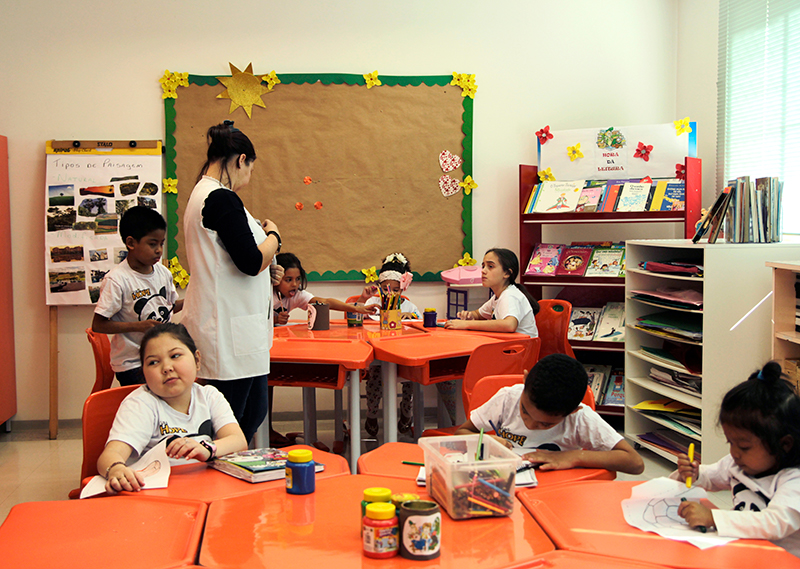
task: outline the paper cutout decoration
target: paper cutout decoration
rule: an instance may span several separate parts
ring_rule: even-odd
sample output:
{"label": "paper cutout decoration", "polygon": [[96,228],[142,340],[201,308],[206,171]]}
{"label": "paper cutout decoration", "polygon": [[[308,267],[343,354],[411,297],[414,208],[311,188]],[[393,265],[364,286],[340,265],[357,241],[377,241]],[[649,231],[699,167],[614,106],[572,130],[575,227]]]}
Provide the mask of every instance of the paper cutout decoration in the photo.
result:
{"label": "paper cutout decoration", "polygon": [[322,209],[323,205],[322,202],[318,201],[314,203],[314,205],[315,209],[319,210]]}
{"label": "paper cutout decoration", "polygon": [[545,144],[549,140],[553,138],[553,134],[550,133],[550,127],[551,126],[547,125],[535,133],[541,145]]}
{"label": "paper cutout decoration", "polygon": [[461,266],[472,266],[476,264],[477,260],[471,257],[469,253],[465,252],[462,258],[457,261],[454,265],[454,268]]}
{"label": "paper cutout decoration", "polygon": [[298,201],[295,205],[295,207],[298,211],[302,211],[304,207],[303,203],[299,202]]}
{"label": "paper cutout decoration", "polygon": [[189,282],[190,276],[186,270],[182,266],[177,256],[169,260],[169,269],[172,275],[174,284],[179,287],[185,289]]}
{"label": "paper cutout decoration", "polygon": [[462,89],[462,97],[471,97],[473,100],[477,90],[477,85],[475,82],[475,74],[464,74],[453,72],[453,78],[449,84],[457,86]]}
{"label": "paper cutout decoration", "polygon": [[233,113],[240,106],[244,108],[248,118],[252,118],[252,106],[255,105],[266,108],[261,96],[270,90],[262,84],[260,79],[254,76],[252,72],[252,64],[251,62],[243,73],[231,63],[229,63],[232,75],[231,77],[215,77],[219,82],[226,87],[226,90],[219,94],[216,98],[231,99],[229,114]]}
{"label": "paper cutout decoration", "polygon": [[674,121],[676,136],[678,136],[684,133],[689,133],[693,132],[693,131],[690,125],[690,119],[687,115],[687,117]]}
{"label": "paper cutout decoration", "polygon": [[675,177],[681,180],[685,180],[686,174],[686,169],[685,164],[682,164],[678,163],[675,167]]}
{"label": "paper cutout decoration", "polygon": [[376,69],[374,72],[362,75],[365,79],[367,88],[370,89],[374,86],[378,86],[382,85],[381,81],[378,78],[378,72]]}
{"label": "paper cutout decoration", "polygon": [[172,193],[177,194],[177,184],[178,180],[173,178],[164,178],[162,181],[162,193]]}
{"label": "paper cutout decoration", "polygon": [[641,142],[639,142],[636,150],[634,154],[634,158],[641,158],[646,162],[650,160],[650,153],[653,149],[653,145],[645,145]]}
{"label": "paper cutout decoration", "polygon": [[459,182],[459,186],[463,187],[466,195],[470,194],[472,190],[477,188],[478,184],[474,181],[470,175],[467,175],[463,182]]}
{"label": "paper cutout decoration", "polygon": [[539,171],[538,174],[541,182],[550,181],[555,181],[556,179],[554,175],[551,171],[551,168],[547,168]]}
{"label": "paper cutout decoration", "polygon": [[182,73],[177,72],[175,73],[165,70],[164,76],[158,80],[161,83],[163,92],[162,97],[163,99],[170,98],[177,98],[177,87],[180,86],[189,87],[188,78],[188,72]]}
{"label": "paper cutout decoration", "polygon": [[376,282],[378,278],[376,267],[377,266],[373,266],[367,269],[362,269],[361,271],[365,276],[365,283]]}
{"label": "paper cutout decoration", "polygon": [[306,176],[303,180],[304,184],[308,185],[312,184],[313,181],[311,177],[310,176]]}
{"label": "paper cutout decoration", "polygon": [[608,127],[610,128],[598,132],[597,137],[597,147],[601,149],[610,148],[614,148],[618,149],[624,147],[626,143],[625,137],[621,132],[613,127]]}
{"label": "paper cutout decoration", "polygon": [[439,186],[442,193],[445,197],[449,197],[456,194],[460,191],[460,185],[458,180],[454,179],[447,175],[443,175],[439,180]]}
{"label": "paper cutout decoration", "polygon": [[277,76],[273,69],[269,74],[261,77],[261,79],[267,83],[267,90],[272,91],[276,85],[281,83],[280,79]]}
{"label": "paper cutout decoration", "polygon": [[583,158],[584,156],[580,149],[581,144],[579,142],[574,146],[567,147],[567,152],[571,162],[579,158]]}
{"label": "paper cutout decoration", "polygon": [[463,163],[462,158],[449,152],[448,150],[445,150],[440,153],[439,157],[439,161],[442,171],[446,173],[455,170],[460,167]]}

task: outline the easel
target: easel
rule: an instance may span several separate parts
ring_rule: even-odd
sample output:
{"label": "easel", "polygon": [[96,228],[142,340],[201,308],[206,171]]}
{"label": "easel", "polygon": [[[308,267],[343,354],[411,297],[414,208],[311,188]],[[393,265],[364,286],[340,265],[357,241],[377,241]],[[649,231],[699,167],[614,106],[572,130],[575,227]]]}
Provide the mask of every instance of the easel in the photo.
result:
{"label": "easel", "polygon": [[[79,140],[68,140],[56,141],[48,141],[49,148],[68,154],[92,154],[102,151],[112,154],[121,154],[141,150],[152,153],[152,149],[162,148],[160,140],[127,140],[123,141]],[[58,431],[58,305],[50,305],[49,310],[50,359],[49,374],[49,440],[57,439]]]}

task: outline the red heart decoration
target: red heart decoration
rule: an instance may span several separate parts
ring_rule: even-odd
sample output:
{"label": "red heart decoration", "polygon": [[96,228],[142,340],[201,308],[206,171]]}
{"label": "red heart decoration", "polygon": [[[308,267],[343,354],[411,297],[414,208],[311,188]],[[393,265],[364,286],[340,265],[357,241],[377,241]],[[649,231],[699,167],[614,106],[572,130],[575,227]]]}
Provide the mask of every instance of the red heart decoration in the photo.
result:
{"label": "red heart decoration", "polygon": [[462,165],[463,161],[461,157],[454,155],[447,150],[445,150],[440,153],[439,157],[439,161],[441,168],[444,172],[450,172],[458,168]]}
{"label": "red heart decoration", "polygon": [[460,191],[459,181],[446,175],[439,178],[439,186],[442,193],[445,197],[449,197],[456,194]]}

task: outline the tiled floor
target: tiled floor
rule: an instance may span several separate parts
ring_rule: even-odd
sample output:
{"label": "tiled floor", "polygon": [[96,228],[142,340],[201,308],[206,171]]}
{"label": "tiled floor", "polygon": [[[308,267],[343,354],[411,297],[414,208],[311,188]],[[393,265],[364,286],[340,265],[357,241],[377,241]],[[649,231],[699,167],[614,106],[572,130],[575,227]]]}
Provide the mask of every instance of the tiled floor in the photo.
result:
{"label": "tiled floor", "polygon": [[[80,421],[68,421],[61,424],[58,439],[53,441],[49,440],[47,426],[27,427],[20,424],[14,425],[11,433],[0,432],[0,522],[4,521],[10,510],[15,504],[30,501],[62,500],[67,498],[69,491],[78,486],[81,466],[82,449]],[[618,480],[644,480],[669,474],[674,469],[669,462],[643,449],[641,453],[645,462],[645,471],[642,475],[634,476],[622,474],[618,475]],[[333,441],[333,421],[319,421],[319,438],[331,448]],[[282,432],[302,431],[302,421],[292,422],[275,422],[275,428]],[[711,496],[712,501],[721,507],[730,508],[729,492],[720,492]],[[366,440],[364,444],[364,452],[374,448],[377,442]]]}

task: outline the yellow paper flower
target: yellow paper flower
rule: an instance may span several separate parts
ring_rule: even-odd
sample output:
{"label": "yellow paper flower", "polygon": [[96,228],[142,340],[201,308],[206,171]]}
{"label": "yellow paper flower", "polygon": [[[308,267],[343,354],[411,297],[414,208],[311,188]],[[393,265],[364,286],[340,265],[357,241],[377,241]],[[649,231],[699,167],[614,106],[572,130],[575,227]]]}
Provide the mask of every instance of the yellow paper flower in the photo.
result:
{"label": "yellow paper flower", "polygon": [[541,182],[548,181],[555,181],[556,179],[554,175],[549,167],[545,169],[538,172],[539,177]]}
{"label": "yellow paper flower", "polygon": [[268,92],[274,89],[275,85],[282,83],[273,69],[269,74],[260,78],[268,84]]}
{"label": "yellow paper flower", "polygon": [[378,278],[376,267],[377,266],[373,266],[367,269],[362,269],[361,271],[365,276],[365,283],[376,282]]}
{"label": "yellow paper flower", "polygon": [[469,97],[474,99],[477,89],[477,85],[475,81],[475,74],[464,74],[453,72],[453,78],[449,84],[457,86],[462,89],[462,97]]}
{"label": "yellow paper flower", "polygon": [[373,73],[364,74],[363,76],[366,82],[366,85],[368,89],[372,88],[374,86],[379,86],[382,84],[378,77],[378,72],[376,69]]}
{"label": "yellow paper flower", "polygon": [[164,178],[162,182],[163,193],[173,193],[177,194],[177,184],[178,180],[171,178]]}
{"label": "yellow paper flower", "polygon": [[188,78],[188,73],[173,73],[168,70],[165,70],[164,76],[158,80],[161,83],[163,92],[162,97],[163,99],[170,98],[177,98],[177,87],[180,86],[189,87]]}
{"label": "yellow paper flower", "polygon": [[466,195],[470,194],[472,190],[478,187],[478,184],[474,181],[470,175],[467,175],[463,182],[459,182],[459,186],[463,187]]}
{"label": "yellow paper flower", "polygon": [[690,119],[688,116],[684,118],[674,121],[675,128],[676,132],[676,137],[683,133],[691,133],[692,129],[690,125]]}
{"label": "yellow paper flower", "polygon": [[574,146],[567,147],[568,156],[572,162],[578,158],[583,158],[584,156],[580,149],[580,143],[578,143]]}
{"label": "yellow paper flower", "polygon": [[190,276],[186,270],[182,267],[178,258],[174,256],[169,262],[169,269],[173,277],[173,283],[181,288],[186,288],[189,282]]}
{"label": "yellow paper flower", "polygon": [[465,252],[462,258],[458,260],[454,267],[455,269],[459,266],[471,266],[476,264],[477,260],[471,257],[469,253]]}

